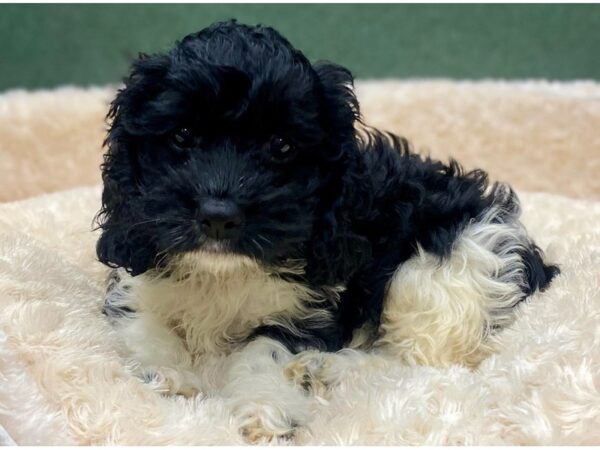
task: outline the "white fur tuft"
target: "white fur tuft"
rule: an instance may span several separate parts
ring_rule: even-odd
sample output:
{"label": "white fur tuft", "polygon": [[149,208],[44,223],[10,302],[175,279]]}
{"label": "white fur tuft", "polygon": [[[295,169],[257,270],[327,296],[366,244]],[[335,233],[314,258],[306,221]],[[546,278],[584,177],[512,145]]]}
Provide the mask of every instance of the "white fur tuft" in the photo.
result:
{"label": "white fur tuft", "polygon": [[522,287],[525,282],[525,270],[522,260],[517,251],[528,245],[527,237],[521,224],[511,215],[507,217],[502,208],[492,208],[482,217],[467,226],[456,241],[449,256],[442,259],[419,248],[417,254],[399,267],[390,283],[385,304],[381,327],[382,335],[376,345],[412,364],[445,366],[456,363],[477,364],[488,350],[484,339],[494,327],[505,325],[511,320],[513,307],[524,297]]}
{"label": "white fur tuft", "polygon": [[[182,339],[188,352],[194,356],[206,354],[229,353],[242,343],[254,329],[262,325],[279,324],[290,328],[292,319],[312,317],[317,313],[306,308],[305,301],[320,298],[304,285],[284,280],[265,271],[249,258],[245,257],[193,253],[182,256],[171,268],[168,276],[151,273],[132,278],[124,274],[119,287],[113,296],[119,303],[126,305],[138,312],[135,322],[141,319],[151,322],[160,322]],[[327,313],[321,311],[322,319],[327,320]]]}

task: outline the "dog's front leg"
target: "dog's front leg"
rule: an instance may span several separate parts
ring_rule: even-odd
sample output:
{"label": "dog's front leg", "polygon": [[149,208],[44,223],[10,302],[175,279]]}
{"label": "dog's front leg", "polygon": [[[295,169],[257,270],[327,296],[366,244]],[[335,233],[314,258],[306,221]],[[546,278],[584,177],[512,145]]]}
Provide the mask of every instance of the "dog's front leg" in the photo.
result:
{"label": "dog's front leg", "polygon": [[310,401],[303,391],[293,384],[284,375],[283,367],[291,360],[292,355],[281,343],[266,337],[259,337],[240,350],[231,355],[228,362],[225,384],[222,388],[222,393],[229,403],[241,432],[248,441],[253,443],[282,442],[293,438],[297,428],[305,424],[309,416]]}
{"label": "dog's front leg", "polygon": [[181,339],[165,324],[151,313],[147,312],[139,312],[130,317],[122,317],[116,321],[115,325],[124,345],[123,352],[127,358],[132,361],[135,373],[159,392],[170,395],[177,394],[189,397],[197,394],[200,390],[200,384],[199,377],[194,373],[192,357],[185,347]]}

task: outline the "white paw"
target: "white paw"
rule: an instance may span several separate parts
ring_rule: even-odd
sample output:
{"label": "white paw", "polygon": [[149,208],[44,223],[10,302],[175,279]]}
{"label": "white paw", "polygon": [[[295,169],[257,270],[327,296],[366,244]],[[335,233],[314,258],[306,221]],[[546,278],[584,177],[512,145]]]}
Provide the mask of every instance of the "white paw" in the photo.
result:
{"label": "white paw", "polygon": [[312,393],[317,396],[323,397],[330,388],[336,381],[332,367],[332,361],[335,355],[311,350],[300,353],[293,358],[284,368],[284,376],[294,384],[302,388],[304,391]]}
{"label": "white paw", "polygon": [[193,397],[200,393],[200,389],[198,385],[194,380],[194,375],[185,371],[180,371],[167,367],[161,367],[157,368],[145,368],[141,370],[141,375],[142,380],[156,391],[164,395],[181,395],[185,397]]}
{"label": "white paw", "polygon": [[272,405],[254,405],[250,404],[239,408],[233,413],[239,424],[240,432],[247,442],[254,444],[287,444],[292,443],[298,429],[304,420],[303,417],[294,418],[292,413],[284,411]]}

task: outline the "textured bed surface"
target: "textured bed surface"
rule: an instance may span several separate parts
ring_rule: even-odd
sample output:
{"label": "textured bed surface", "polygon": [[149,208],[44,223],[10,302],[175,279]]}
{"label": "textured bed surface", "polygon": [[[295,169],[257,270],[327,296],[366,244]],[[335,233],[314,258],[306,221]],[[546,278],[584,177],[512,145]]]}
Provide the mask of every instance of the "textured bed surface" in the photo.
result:
{"label": "textured bed surface", "polygon": [[[310,425],[296,437],[300,444],[600,444],[600,206],[597,180],[590,175],[598,156],[599,88],[592,83],[553,85],[437,82],[425,86],[418,83],[362,84],[359,90],[368,119],[411,136],[425,136],[416,147],[427,146],[437,155],[452,153],[472,167],[478,164],[520,188],[525,223],[550,260],[558,262],[563,270],[550,289],[520,307],[517,322],[496,337],[497,352],[473,372],[459,366],[443,369],[403,366],[391,360],[382,367],[357,367],[343,375],[343,382],[332,393],[328,403],[316,406]],[[128,373],[115,351],[115,337],[100,312],[106,269],[95,261],[92,219],[99,206],[99,187],[92,185],[0,205],[0,423],[17,444],[211,444],[242,443],[225,403],[219,397],[190,399],[160,396]],[[18,125],[1,122],[2,190],[5,199],[22,198],[36,193],[97,182],[98,140],[102,138],[102,99],[108,100],[108,90],[97,89],[82,91],[70,89],[36,94],[14,93],[0,98],[0,114],[23,115]],[[513,116],[519,103],[529,104],[528,94],[547,97],[539,117]],[[72,108],[70,119],[57,124],[51,121],[52,108]],[[476,109],[477,95],[482,99],[497,98],[497,109]],[[503,154],[496,153],[510,146],[521,139],[528,151]],[[557,117],[563,101],[571,105],[574,116]],[[552,179],[554,168],[573,182],[562,185]],[[400,104],[377,116],[376,104]],[[542,147],[558,157],[544,166],[547,154],[535,152]],[[46,166],[37,159],[47,141],[52,143],[44,157]],[[49,115],[43,128],[37,128],[40,110]],[[6,112],[7,96],[21,105]],[[60,96],[71,96],[72,103],[60,104]],[[23,157],[39,162],[39,167],[22,162]],[[18,146],[18,134],[32,146]],[[60,136],[73,140],[59,147]],[[544,193],[524,193],[524,189],[548,191]],[[85,133],[73,125],[92,127]],[[488,90],[508,93],[492,96]],[[58,128],[44,132],[46,125]]]}

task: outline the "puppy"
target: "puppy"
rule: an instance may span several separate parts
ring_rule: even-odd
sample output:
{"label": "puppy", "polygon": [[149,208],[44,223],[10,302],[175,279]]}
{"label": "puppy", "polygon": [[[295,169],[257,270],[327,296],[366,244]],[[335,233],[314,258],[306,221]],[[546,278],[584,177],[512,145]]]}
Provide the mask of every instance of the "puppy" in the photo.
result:
{"label": "puppy", "polygon": [[232,21],[216,24],[184,38],[169,53],[140,57],[112,104],[106,154],[102,169],[104,185],[99,222],[102,233],[97,245],[98,260],[114,269],[103,310],[123,337],[124,349],[146,381],[167,393],[188,395],[214,391],[228,400],[243,436],[256,443],[289,437],[309,420],[311,394],[324,395],[343,368],[358,364],[360,358],[391,358],[404,363],[443,366],[454,364],[476,365],[488,351],[487,337],[511,321],[515,306],[534,292],[546,288],[559,269],[547,264],[519,221],[519,202],[509,187],[489,183],[483,171],[465,172],[455,161],[446,164],[412,153],[405,139],[368,128],[362,123],[350,71],[328,62],[312,64],[272,27],[246,26]]}

